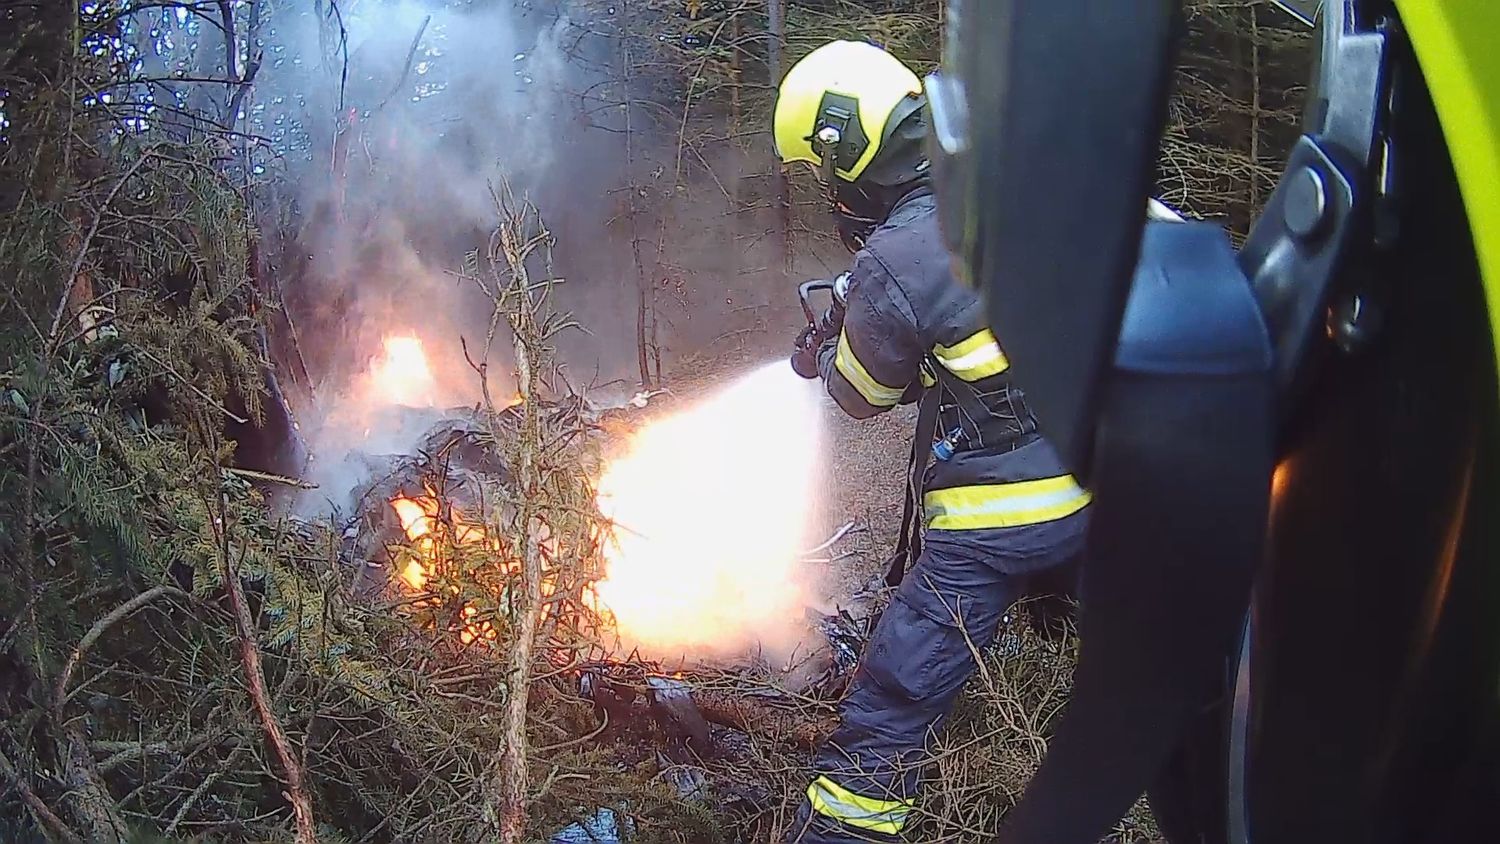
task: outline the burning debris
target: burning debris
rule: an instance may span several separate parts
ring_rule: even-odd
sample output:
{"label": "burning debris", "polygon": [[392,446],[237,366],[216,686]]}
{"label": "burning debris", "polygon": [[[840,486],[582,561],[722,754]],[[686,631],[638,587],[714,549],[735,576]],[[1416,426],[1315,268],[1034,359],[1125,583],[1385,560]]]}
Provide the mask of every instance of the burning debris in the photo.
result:
{"label": "burning debris", "polygon": [[[533,400],[558,449],[590,437],[608,456],[599,462],[595,503],[602,526],[596,540],[604,571],[585,594],[610,625],[621,647],[667,660],[721,659],[756,647],[789,654],[810,630],[802,621],[809,583],[803,558],[814,502],[818,406],[803,384],[778,369],[755,372],[715,396],[680,410],[653,413],[640,393],[618,407],[601,407],[578,395]],[[345,532],[351,556],[366,565],[365,591],[397,589],[419,610],[444,605],[432,588],[445,569],[488,564],[502,569],[513,564],[513,552],[489,525],[512,520],[520,498],[494,439],[517,436],[522,407],[514,404],[497,414],[495,432],[474,409],[448,409],[418,440],[411,454],[363,457],[382,468],[354,496],[354,520]],[[495,637],[488,621],[471,622],[472,606],[454,607],[464,643]],[[409,408],[400,424],[437,415],[431,408]],[[600,435],[604,421],[612,420],[612,436]],[[551,587],[544,563],[543,597]]]}
{"label": "burning debris", "polygon": [[[522,434],[525,414],[535,414],[548,448],[595,454],[591,544],[560,549],[545,525],[535,537],[542,549],[540,655],[553,682],[592,705],[594,727],[577,739],[642,759],[682,798],[741,801],[749,812],[769,806],[770,793],[737,794],[722,767],[751,764],[765,742],[805,753],[835,726],[832,706],[849,678],[866,630],[848,612],[827,616],[808,609],[810,558],[825,559],[851,531],[847,524],[824,542],[809,541],[818,431],[816,401],[791,374],[761,370],[699,403],[657,403],[645,394],[602,404],[576,394],[539,395],[489,416],[474,408],[390,410],[428,425],[409,453],[363,457],[379,471],[356,491],[352,517],[344,534],[346,554],[362,563],[361,594],[410,619],[455,660],[497,659],[513,634],[508,610],[519,576],[513,529],[523,502],[519,472],[505,445]],[[630,818],[630,806],[614,806],[565,828],[556,840],[616,827]],[[571,650],[562,643],[586,628],[590,644]]]}
{"label": "burning debris", "polygon": [[[511,330],[467,343],[461,365],[427,339],[394,327],[331,419],[334,438],[348,445],[339,471],[360,476],[342,507],[342,555],[360,571],[352,594],[387,635],[377,647],[414,670],[419,685],[392,676],[370,686],[406,698],[396,733],[419,735],[433,770],[492,770],[504,793],[485,792],[484,818],[525,816],[531,777],[546,775],[539,748],[563,748],[622,771],[650,771],[652,787],[749,815],[774,810],[777,789],[747,788],[732,771],[756,767],[764,754],[803,754],[833,729],[833,708],[861,643],[854,618],[808,614],[821,561],[835,559],[849,525],[821,543],[810,533],[820,516],[823,406],[819,390],[776,362],[690,400],[659,391],[580,394],[550,362],[548,339],[570,323],[545,309],[547,284],[530,280],[526,256],[549,241],[533,209],[504,191],[496,197],[502,220],[485,255],[472,258],[465,272],[495,302],[494,324]],[[596,800],[579,786],[566,822],[547,814],[548,828],[590,832],[592,821],[629,822],[650,816],[641,796]],[[478,375],[480,401],[465,406],[454,380]],[[492,353],[514,364],[514,382],[501,387],[510,366],[491,371]],[[553,804],[576,789],[547,778]],[[437,734],[423,712],[446,713]],[[469,713],[451,721],[448,700]]]}
{"label": "burning debris", "polygon": [[[674,411],[647,410],[651,393],[603,406],[577,394],[535,399],[532,408],[555,435],[549,447],[563,448],[588,438],[611,456],[599,461],[596,503],[604,527],[598,546],[604,569],[587,593],[613,625],[622,647],[670,660],[729,657],[755,647],[789,652],[814,625],[802,622],[809,584],[804,549],[814,502],[818,407],[802,383],[770,368],[754,373],[705,401]],[[402,426],[430,423],[408,454],[358,455],[374,476],[354,492],[353,516],[344,532],[349,556],[365,564],[364,592],[394,590],[420,609],[442,602],[431,594],[435,576],[466,558],[504,568],[513,564],[511,548],[489,525],[513,519],[518,500],[514,477],[495,440],[518,436],[523,407],[513,404],[496,414],[494,431],[474,408],[394,407],[382,411]],[[381,363],[409,374],[422,371],[416,354],[405,364]],[[421,349],[395,337],[387,348],[416,353]],[[849,531],[848,524],[815,550],[820,555]],[[494,634],[464,629],[464,643]]]}
{"label": "burning debris", "polygon": [[[493,332],[480,342],[466,338],[462,363],[395,325],[326,428],[345,448],[334,473],[364,478],[343,488],[341,556],[358,570],[351,603],[370,618],[371,648],[401,672],[372,668],[372,716],[401,741],[390,748],[395,766],[445,772],[487,771],[478,811],[442,821],[455,840],[471,840],[473,825],[537,823],[587,834],[593,821],[645,822],[653,789],[748,816],[775,811],[778,789],[746,785],[734,771],[757,768],[766,754],[803,754],[833,728],[833,700],[847,682],[849,642],[828,640],[829,618],[807,614],[817,560],[834,559],[847,527],[820,544],[810,531],[820,515],[823,409],[819,390],[776,363],[693,398],[626,389],[610,400],[576,391],[551,363],[549,339],[570,322],[546,310],[548,281],[533,282],[526,257],[549,242],[535,211],[505,190],[496,192],[501,221],[484,255],[472,256],[464,273],[494,302]],[[555,751],[588,770],[648,773],[638,793],[615,778],[607,796],[547,771]],[[392,834],[439,841],[426,815],[405,809]],[[479,401],[448,388],[461,376],[478,381]],[[423,747],[420,767],[402,758],[413,743]],[[547,809],[535,808],[535,789],[547,794]]]}

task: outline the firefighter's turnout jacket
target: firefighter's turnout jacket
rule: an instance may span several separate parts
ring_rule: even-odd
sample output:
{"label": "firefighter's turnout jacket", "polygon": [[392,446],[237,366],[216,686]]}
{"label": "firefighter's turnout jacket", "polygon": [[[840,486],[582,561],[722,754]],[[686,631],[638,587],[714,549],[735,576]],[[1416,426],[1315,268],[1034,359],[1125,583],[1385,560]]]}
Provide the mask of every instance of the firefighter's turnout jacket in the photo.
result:
{"label": "firefighter's turnout jacket", "polygon": [[939,401],[936,435],[952,444],[952,458],[932,461],[919,485],[928,541],[978,543],[1015,571],[1031,559],[1052,557],[1059,543],[1075,542],[1082,530],[1075,523],[1057,524],[1086,506],[1090,497],[1066,471],[1053,448],[1041,435],[1020,391],[1007,380],[1008,361],[985,321],[983,305],[974,292],[954,282],[942,244],[933,196],[921,189],[901,200],[854,258],[842,332],[820,351],[820,372],[832,397],[852,416],[864,419],[909,400]]}
{"label": "firefighter's turnout jacket", "polygon": [[953,453],[923,469],[932,442],[917,441],[914,462],[927,530],[925,545],[878,623],[842,703],[840,725],[816,757],[816,772],[789,840],[811,844],[899,840],[911,812],[933,727],[946,715],[974,667],[973,653],[993,642],[1001,618],[1037,571],[1069,562],[1081,550],[1090,497],[1064,469],[1017,390],[1007,380],[1008,361],[985,323],[979,299],[952,279],[931,196],[922,190],[901,200],[854,259],[842,332],[819,351],[820,372],[832,396],[853,416],[866,418],[904,402],[919,401],[930,439],[947,440]]}

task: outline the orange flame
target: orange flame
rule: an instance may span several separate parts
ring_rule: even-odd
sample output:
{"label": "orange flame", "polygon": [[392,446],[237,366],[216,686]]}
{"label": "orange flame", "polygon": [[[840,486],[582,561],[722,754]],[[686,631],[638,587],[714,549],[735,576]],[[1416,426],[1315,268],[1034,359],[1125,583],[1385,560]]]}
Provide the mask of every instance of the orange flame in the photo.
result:
{"label": "orange flame", "polygon": [[385,402],[391,404],[418,407],[433,406],[436,402],[437,384],[421,340],[414,336],[388,336],[383,341],[383,353],[373,361],[370,371],[371,380]]}
{"label": "orange flame", "polygon": [[624,640],[667,657],[691,651],[719,652],[757,642],[774,647],[790,645],[802,631],[804,580],[800,559],[815,508],[821,410],[815,388],[779,363],[754,372],[692,408],[648,423],[634,434],[627,454],[609,464],[598,486],[599,509],[617,525],[604,545],[606,578],[597,584],[597,600],[612,613]]}
{"label": "orange flame", "polygon": [[[804,578],[800,561],[814,507],[822,414],[817,393],[780,363],[749,375],[695,407],[648,422],[632,435],[627,451],[608,464],[598,485],[597,504],[612,526],[601,536],[606,576],[583,593],[584,603],[612,620],[625,643],[663,657],[726,652],[756,642],[775,648],[790,646],[803,631]],[[443,508],[438,494],[430,489],[420,496],[398,496],[389,501],[417,555],[399,575],[415,593],[428,588],[440,525],[450,526],[452,543],[462,545],[487,541],[484,527]],[[465,644],[496,638],[496,629],[465,605],[458,637]],[[506,565],[499,540],[488,539],[501,565]],[[556,555],[550,535],[538,538],[550,555]],[[544,570],[543,593],[555,585]]]}
{"label": "orange flame", "polygon": [[[417,499],[398,497],[389,502],[396,513],[406,536],[425,554],[430,554],[432,543],[432,534],[437,513],[437,502],[432,498]],[[424,590],[428,577],[426,569],[418,559],[411,559],[401,573],[402,580],[413,590],[419,592]],[[431,502],[431,513],[428,505],[424,502]]]}
{"label": "orange flame", "polygon": [[[437,532],[443,506],[434,490],[428,489],[425,495],[414,498],[400,495],[388,501],[417,555],[406,563],[399,576],[403,583],[414,593],[426,593],[431,572],[429,568],[437,548]],[[460,641],[466,645],[480,639],[494,640],[499,633],[488,620],[473,620],[479,611],[471,605],[465,605],[460,612],[465,622],[459,633]],[[451,518],[453,542],[460,546],[475,544],[486,540],[486,533],[482,525],[466,521],[460,514],[453,512]],[[416,607],[428,606],[427,600],[417,602]],[[500,543],[492,541],[492,547],[498,551]],[[451,587],[451,591],[457,592],[457,587]]]}

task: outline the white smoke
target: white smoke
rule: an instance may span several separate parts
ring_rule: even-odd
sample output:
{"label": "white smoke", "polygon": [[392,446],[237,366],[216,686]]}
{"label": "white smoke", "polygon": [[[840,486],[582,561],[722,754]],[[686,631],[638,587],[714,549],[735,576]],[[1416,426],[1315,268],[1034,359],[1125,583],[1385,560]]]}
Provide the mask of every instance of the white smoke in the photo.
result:
{"label": "white smoke", "polygon": [[[480,386],[460,341],[482,346],[492,305],[477,289],[456,276],[464,253],[483,249],[497,218],[494,196],[503,183],[544,208],[549,195],[567,198],[579,168],[563,169],[563,155],[577,154],[576,123],[576,92],[597,81],[568,55],[578,31],[562,14],[543,15],[512,1],[456,4],[437,0],[366,0],[355,3],[277,9],[268,22],[268,41],[276,47],[257,83],[257,121],[278,143],[284,154],[269,166],[274,179],[290,187],[297,235],[284,264],[299,271],[286,284],[287,309],[314,377],[315,406],[301,409],[302,428],[315,458],[307,477],[320,486],[302,502],[307,510],[342,504],[369,472],[364,455],[410,451],[432,415],[400,411],[402,404],[440,409],[477,402]],[[428,359],[434,380],[416,402],[371,386],[370,375],[391,336],[416,337]],[[558,209],[576,231],[561,234],[602,242],[603,203],[580,214]],[[511,391],[504,360],[491,361],[491,390],[502,397]],[[608,168],[608,155],[581,158],[592,167]],[[611,185],[601,174],[593,190],[601,196]]]}

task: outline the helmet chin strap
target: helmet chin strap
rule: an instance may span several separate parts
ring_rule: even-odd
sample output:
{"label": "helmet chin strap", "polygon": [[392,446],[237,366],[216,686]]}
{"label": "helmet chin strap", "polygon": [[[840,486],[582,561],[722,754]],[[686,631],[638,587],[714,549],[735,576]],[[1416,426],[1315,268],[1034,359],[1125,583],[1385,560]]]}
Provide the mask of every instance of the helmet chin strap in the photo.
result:
{"label": "helmet chin strap", "polygon": [[837,126],[825,122],[813,135],[821,152],[821,160],[818,168],[825,190],[830,212],[842,243],[852,253],[861,249],[869,235],[880,222],[876,219],[858,214],[840,196],[840,183],[837,173],[837,161],[844,132]]}
{"label": "helmet chin strap", "polygon": [[856,252],[864,246],[864,242],[880,221],[857,213],[838,194],[838,175],[837,168],[838,146],[843,136],[838,127],[824,124],[813,134],[822,150],[822,157],[816,172],[823,184],[823,191],[828,199],[828,212],[834,219],[834,227],[838,232],[838,239],[849,252]]}
{"label": "helmet chin strap", "polygon": [[842,131],[834,125],[824,124],[817,129],[813,137],[816,142],[820,157],[818,170],[820,179],[823,183],[828,201],[832,204],[838,203],[837,190],[837,162],[839,146],[842,140]]}

